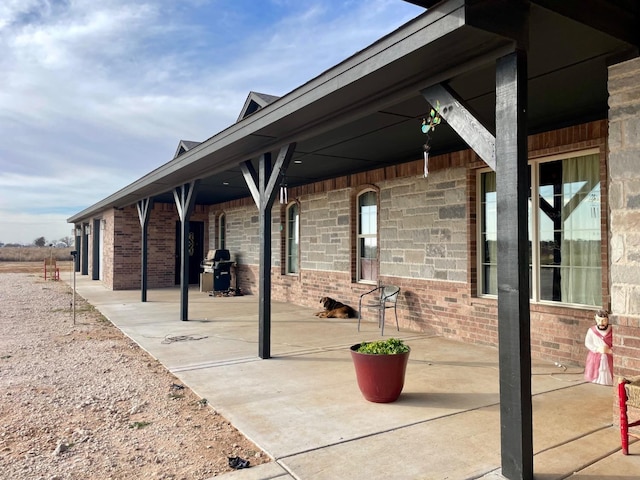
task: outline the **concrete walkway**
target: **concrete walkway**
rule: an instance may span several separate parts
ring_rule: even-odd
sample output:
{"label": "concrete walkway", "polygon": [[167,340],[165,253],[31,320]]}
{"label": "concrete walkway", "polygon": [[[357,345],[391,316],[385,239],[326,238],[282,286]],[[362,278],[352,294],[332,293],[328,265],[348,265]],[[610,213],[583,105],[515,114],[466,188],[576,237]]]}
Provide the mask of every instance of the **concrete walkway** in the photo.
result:
{"label": "concrete walkway", "polygon": [[[365,322],[359,334],[354,320],[318,319],[311,309],[283,303],[272,303],[272,359],[258,359],[258,297],[211,297],[194,289],[189,294],[189,322],[179,321],[179,289],[149,290],[147,303],[140,303],[140,291],[109,291],[99,282],[77,275],[76,291],[210,404],[244,434],[275,460],[271,463],[222,475],[223,480],[298,479],[306,480],[445,479],[500,479],[500,454],[498,360],[497,349],[470,345],[386,327],[385,335],[403,338],[412,347],[405,387],[399,400],[389,405],[365,402],[358,389],[348,347],[361,341],[381,338],[376,322]],[[559,368],[551,360],[533,363],[534,461],[535,479],[615,480],[640,478],[640,443],[631,444],[629,457],[621,455],[619,429],[612,425],[614,410],[613,388],[584,383],[580,367]]]}

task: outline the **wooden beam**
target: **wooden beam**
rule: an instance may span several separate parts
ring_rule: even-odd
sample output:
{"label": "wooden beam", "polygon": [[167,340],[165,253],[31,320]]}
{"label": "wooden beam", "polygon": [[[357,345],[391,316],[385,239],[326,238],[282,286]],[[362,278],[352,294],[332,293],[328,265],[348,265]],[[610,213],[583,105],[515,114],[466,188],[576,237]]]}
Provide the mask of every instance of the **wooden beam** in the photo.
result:
{"label": "wooden beam", "polygon": [[180,284],[181,291],[180,302],[180,318],[183,322],[188,320],[188,299],[189,277],[188,245],[189,225],[189,220],[195,206],[196,192],[199,185],[199,180],[195,180],[187,184],[184,184],[175,188],[173,192],[181,223],[181,228],[180,257],[181,261]]}
{"label": "wooden beam", "polygon": [[285,174],[295,151],[296,143],[291,143],[281,148],[274,164],[274,170],[275,174],[272,174],[269,178],[264,191],[265,196],[264,200],[266,201],[270,209],[273,204],[277,195],[278,191],[280,176]]}
{"label": "wooden beam", "polygon": [[101,267],[100,256],[100,240],[102,235],[100,227],[101,227],[101,219],[93,219],[91,228],[92,236],[92,269],[91,276],[92,280],[99,280],[102,272],[100,271]]}
{"label": "wooden beam", "polygon": [[241,166],[244,177],[259,211],[259,355],[263,359],[270,359],[271,317],[271,216],[272,206],[276,197],[278,188],[278,182],[282,175],[286,172],[294,152],[296,144],[292,143],[281,148],[272,168],[271,161],[271,153],[261,154],[257,173],[250,162],[244,162]]}
{"label": "wooden beam", "polygon": [[[74,245],[76,252],[76,254],[74,258],[74,272],[80,272],[81,258],[81,248],[82,250],[81,241],[81,235],[74,235]],[[77,233],[77,231],[78,227],[76,224],[75,229]]]}
{"label": "wooden beam", "polygon": [[259,208],[261,202],[260,197],[260,192],[258,186],[258,175],[253,166],[251,161],[244,161],[240,166],[246,183],[249,189],[255,204]]}
{"label": "wooden beam", "polygon": [[149,197],[138,201],[137,206],[138,215],[141,227],[141,302],[147,302],[148,275],[148,227],[151,209],[154,201]]}
{"label": "wooden beam", "polygon": [[498,314],[501,443],[502,475],[511,480],[533,480],[533,456],[532,423],[529,283],[529,255],[527,206],[528,200],[527,109],[527,57],[524,51],[519,50],[496,61],[496,173],[498,274]]}
{"label": "wooden beam", "polygon": [[270,152],[260,156],[259,165],[259,191],[260,195],[259,214],[259,237],[260,241],[259,256],[259,358],[266,359],[271,357],[270,349],[271,329],[271,248],[271,206],[266,200],[270,196],[267,189],[268,179],[273,175],[279,176],[280,172],[276,169],[272,169]]}
{"label": "wooden beam", "polygon": [[441,116],[454,130],[480,157],[492,170],[496,171],[495,148],[495,140],[494,136],[488,129],[483,126],[470,109],[466,107],[463,103],[451,89],[440,84],[436,84],[421,91],[422,95],[434,109],[439,102],[440,107],[439,112]]}
{"label": "wooden beam", "polygon": [[88,252],[89,241],[87,231],[89,227],[89,223],[85,223],[81,225],[82,229],[82,234],[81,267],[81,275],[88,275],[88,265],[89,261]]}

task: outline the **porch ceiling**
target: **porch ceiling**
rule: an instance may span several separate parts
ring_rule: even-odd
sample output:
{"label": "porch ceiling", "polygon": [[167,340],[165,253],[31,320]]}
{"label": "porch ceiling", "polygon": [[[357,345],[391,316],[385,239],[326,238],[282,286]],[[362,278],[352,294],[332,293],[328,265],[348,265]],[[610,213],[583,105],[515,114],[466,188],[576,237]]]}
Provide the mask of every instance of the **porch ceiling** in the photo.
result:
{"label": "porch ceiling", "polygon": [[[297,141],[296,151],[285,178],[290,187],[421,158],[425,138],[420,129],[422,117],[431,109],[419,92],[430,85],[446,81],[476,114],[489,130],[494,131],[495,115],[495,59],[513,49],[514,40],[478,28],[487,12],[468,8],[464,0],[448,0],[437,4],[411,22],[307,83],[100,202],[70,218],[68,222],[79,222],[107,208],[127,206],[147,197],[153,197],[155,201],[173,203],[172,188],[199,177],[202,183],[196,198],[198,204],[214,204],[249,196],[239,164],[269,151],[275,154],[282,145]],[[637,42],[632,44],[604,32],[602,26],[590,27],[537,4],[531,3],[529,47],[529,129],[531,133],[607,117],[607,65],[616,59],[637,55]],[[468,148],[445,123],[432,136],[432,155]],[[637,7],[629,13],[637,21]]]}

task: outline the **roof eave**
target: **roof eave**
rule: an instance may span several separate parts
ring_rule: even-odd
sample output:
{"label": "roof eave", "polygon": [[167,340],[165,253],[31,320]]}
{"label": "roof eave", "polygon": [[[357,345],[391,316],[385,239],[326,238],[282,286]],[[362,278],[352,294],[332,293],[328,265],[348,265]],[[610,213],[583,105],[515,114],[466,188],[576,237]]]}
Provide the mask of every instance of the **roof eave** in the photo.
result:
{"label": "roof eave", "polygon": [[[140,199],[159,194],[199,177],[195,175],[178,175],[190,166],[194,173],[205,171],[210,174],[234,167],[244,160],[254,158],[261,153],[271,151],[288,142],[279,138],[269,138],[265,141],[255,142],[255,138],[262,138],[259,131],[285,118],[292,119],[302,110],[321,103],[322,99],[387,66],[405,55],[451,34],[465,25],[464,0],[450,0],[421,15],[357,53],[236,124],[230,126],[200,144],[104,199],[68,218],[68,223],[78,223],[105,209],[130,205]],[[233,156],[226,153],[228,149],[233,150]],[[252,146],[257,142],[261,146]]]}

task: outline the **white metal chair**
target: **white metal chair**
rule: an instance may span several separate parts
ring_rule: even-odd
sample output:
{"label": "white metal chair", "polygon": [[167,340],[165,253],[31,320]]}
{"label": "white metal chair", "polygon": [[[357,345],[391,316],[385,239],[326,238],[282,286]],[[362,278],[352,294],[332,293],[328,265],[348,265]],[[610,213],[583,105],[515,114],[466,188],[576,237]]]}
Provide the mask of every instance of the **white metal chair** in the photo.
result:
{"label": "white metal chair", "polygon": [[[362,316],[362,309],[364,308],[377,310],[379,326],[381,329],[381,335],[384,335],[385,317],[385,310],[393,308],[395,316],[397,330],[399,331],[399,326],[397,314],[397,304],[400,288],[392,285],[378,286],[372,290],[360,295],[358,314],[358,331],[360,331],[360,324]],[[365,303],[363,305],[363,299]]]}

